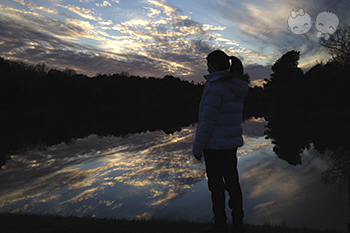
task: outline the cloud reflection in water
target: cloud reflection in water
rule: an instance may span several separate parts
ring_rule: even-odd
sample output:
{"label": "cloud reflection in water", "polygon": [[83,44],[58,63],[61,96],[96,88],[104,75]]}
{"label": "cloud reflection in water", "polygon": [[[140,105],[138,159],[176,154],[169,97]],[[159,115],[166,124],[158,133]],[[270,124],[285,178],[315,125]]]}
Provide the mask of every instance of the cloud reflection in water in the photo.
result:
{"label": "cloud reflection in water", "polygon": [[[44,152],[32,151],[22,155],[13,156],[9,162],[0,173],[2,196],[0,202],[1,211],[47,212],[51,213],[66,214],[88,215],[102,217],[134,217],[149,208],[155,208],[160,205],[165,205],[171,200],[181,195],[181,191],[191,186],[204,178],[203,164],[196,163],[191,157],[191,147],[195,128],[190,127],[172,135],[168,135],[160,131],[137,134],[124,138],[107,137],[99,138],[93,135],[85,139],[78,140],[75,144],[70,146],[63,144],[49,148]],[[136,213],[131,213],[124,201],[141,204]],[[99,212],[100,206],[104,206],[104,210]],[[20,171],[26,175],[18,175]],[[126,209],[117,212],[116,209],[122,209]]]}
{"label": "cloud reflection in water", "polygon": [[[60,144],[41,152],[31,151],[23,155],[13,156],[0,172],[0,212],[20,210],[24,212],[101,217],[132,218],[142,217],[185,218],[192,220],[210,220],[212,216],[211,211],[210,193],[207,189],[204,164],[193,160],[191,150],[195,132],[195,127],[187,127],[169,136],[161,131],[142,133],[122,138],[90,136],[84,139],[80,139],[73,145]],[[275,223],[286,221],[287,225],[298,227],[334,227],[339,229],[339,225],[346,225],[348,214],[346,208],[347,198],[345,192],[337,192],[335,187],[322,184],[321,175],[327,168],[326,160],[315,154],[313,150],[305,151],[302,166],[292,166],[278,158],[273,152],[271,143],[263,137],[264,122],[257,120],[244,125],[245,145],[238,151],[240,175],[244,198],[245,221],[254,224],[261,224],[265,221]]]}
{"label": "cloud reflection in water", "polygon": [[339,191],[335,185],[325,185],[322,180],[323,174],[328,168],[328,164],[327,159],[320,155],[313,149],[305,150],[302,155],[303,161],[303,165],[293,166],[282,160],[277,158],[276,154],[273,152],[272,145],[267,143],[266,139],[261,138],[246,138],[246,144],[241,151],[241,156],[239,168],[240,176],[244,199],[245,215],[246,221],[253,223],[262,224],[265,222],[275,224],[280,224],[285,223],[290,226],[299,227],[330,228],[345,230],[349,215],[347,207],[348,199],[346,191]]}

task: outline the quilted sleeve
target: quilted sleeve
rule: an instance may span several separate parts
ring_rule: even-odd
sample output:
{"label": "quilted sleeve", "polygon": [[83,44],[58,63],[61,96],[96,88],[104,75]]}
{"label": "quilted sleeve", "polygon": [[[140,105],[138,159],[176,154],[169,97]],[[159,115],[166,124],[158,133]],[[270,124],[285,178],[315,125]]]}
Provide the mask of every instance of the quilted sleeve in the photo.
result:
{"label": "quilted sleeve", "polygon": [[199,114],[199,123],[197,127],[197,131],[196,136],[193,147],[193,154],[198,155],[202,155],[206,144],[213,130],[218,118],[219,114],[220,107],[222,102],[222,98],[219,92],[215,92],[211,89],[208,90],[209,93],[202,99],[203,103],[201,101],[202,108]]}

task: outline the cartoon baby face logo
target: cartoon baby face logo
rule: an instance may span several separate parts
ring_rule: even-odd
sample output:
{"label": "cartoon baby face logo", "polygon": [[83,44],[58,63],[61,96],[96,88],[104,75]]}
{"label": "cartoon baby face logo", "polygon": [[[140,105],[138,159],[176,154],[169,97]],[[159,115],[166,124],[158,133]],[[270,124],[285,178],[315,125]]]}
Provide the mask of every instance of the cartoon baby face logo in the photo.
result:
{"label": "cartoon baby face logo", "polygon": [[289,29],[295,34],[303,34],[307,32],[311,29],[312,25],[312,21],[310,15],[303,10],[304,9],[299,9],[299,11],[298,12],[292,11],[290,17],[289,15],[288,21]]}
{"label": "cartoon baby face logo", "polygon": [[331,33],[332,35],[337,29],[339,25],[339,20],[337,16],[334,13],[330,12],[322,12],[317,15],[315,25],[318,31],[317,36],[317,38],[321,38],[322,37],[327,40],[329,39]]}
{"label": "cartoon baby face logo", "polygon": [[[316,20],[315,25],[317,30],[318,30],[317,34],[317,38],[323,38],[327,41],[330,37],[330,35],[334,33],[338,28],[339,24],[339,19],[334,13],[325,11],[318,14]],[[313,23],[309,14],[304,11],[303,9],[299,9],[299,11],[292,11],[290,17],[289,15],[288,21],[289,29],[295,34],[303,34],[308,32],[311,28]]]}

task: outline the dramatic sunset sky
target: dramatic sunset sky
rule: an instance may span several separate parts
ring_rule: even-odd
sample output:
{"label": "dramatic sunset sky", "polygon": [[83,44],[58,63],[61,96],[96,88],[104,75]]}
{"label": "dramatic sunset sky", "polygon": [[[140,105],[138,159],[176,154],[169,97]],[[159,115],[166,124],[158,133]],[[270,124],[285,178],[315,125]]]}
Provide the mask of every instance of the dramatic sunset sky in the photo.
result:
{"label": "dramatic sunset sky", "polygon": [[143,77],[151,76],[161,78],[165,75],[172,75],[186,80],[203,81],[202,75],[207,73],[205,56],[212,50],[222,49],[230,55],[235,55],[241,59],[253,80],[267,78],[271,72],[271,65],[287,51],[296,50],[301,52],[300,67],[306,70],[318,61],[327,61],[329,56],[326,50],[318,44],[317,30],[313,24],[310,31],[304,34],[294,34],[289,30],[287,21],[292,11],[298,11],[301,7],[314,21],[320,12],[329,11],[337,15],[341,24],[350,24],[350,0],[311,0],[307,1],[297,0],[250,0],[244,1],[224,0],[75,0],[0,0],[0,57],[22,61],[30,64],[45,63],[49,69],[54,68],[63,70],[68,67],[80,73],[92,76],[98,73],[109,74],[124,72]]}

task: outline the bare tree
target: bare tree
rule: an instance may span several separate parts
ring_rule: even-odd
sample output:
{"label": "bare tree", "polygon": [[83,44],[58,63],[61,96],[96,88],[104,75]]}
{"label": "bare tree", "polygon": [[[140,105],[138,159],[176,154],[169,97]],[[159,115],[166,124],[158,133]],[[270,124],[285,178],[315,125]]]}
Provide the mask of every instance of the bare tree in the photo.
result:
{"label": "bare tree", "polygon": [[76,76],[76,71],[74,69],[67,67],[64,72],[64,73],[70,77],[74,76],[75,74]]}
{"label": "bare tree", "polygon": [[337,184],[340,188],[349,186],[348,187],[350,192],[349,180],[350,176],[350,163],[349,148],[345,148],[341,147],[340,148],[335,150],[329,151],[329,156],[332,162],[332,165],[329,170],[328,170],[323,174],[324,176],[324,180],[326,183],[333,184]]}
{"label": "bare tree", "polygon": [[45,63],[38,63],[35,67],[35,71],[38,71],[36,72],[40,75],[38,76],[42,76],[46,75],[48,69],[47,68]]}
{"label": "bare tree", "polygon": [[329,51],[334,61],[338,62],[342,65],[349,65],[350,63],[350,25],[344,24],[333,34],[330,36],[328,40],[324,38],[321,38],[319,44],[329,49]]}

